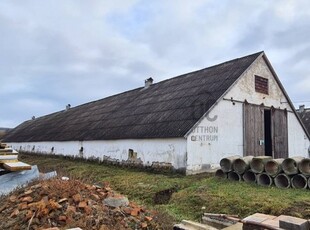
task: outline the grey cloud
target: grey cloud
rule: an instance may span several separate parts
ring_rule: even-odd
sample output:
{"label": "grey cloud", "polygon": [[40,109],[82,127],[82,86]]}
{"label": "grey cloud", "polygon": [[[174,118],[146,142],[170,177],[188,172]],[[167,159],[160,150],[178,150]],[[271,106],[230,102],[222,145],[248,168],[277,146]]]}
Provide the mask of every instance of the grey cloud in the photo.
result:
{"label": "grey cloud", "polygon": [[308,88],[309,84],[309,75],[307,69],[309,44],[306,38],[310,34],[308,23],[310,17],[305,6],[283,1],[272,4],[268,2],[258,1],[205,1],[207,0],[169,2],[165,1],[93,1],[85,3],[85,1],[17,1],[13,0],[0,2],[0,81],[0,100],[6,102],[0,113],[0,126],[14,126],[33,115],[38,116],[61,110],[69,103],[74,106],[142,86],[145,78],[152,76],[157,81],[202,68],[257,51],[265,50],[291,97],[295,99],[310,99]]}

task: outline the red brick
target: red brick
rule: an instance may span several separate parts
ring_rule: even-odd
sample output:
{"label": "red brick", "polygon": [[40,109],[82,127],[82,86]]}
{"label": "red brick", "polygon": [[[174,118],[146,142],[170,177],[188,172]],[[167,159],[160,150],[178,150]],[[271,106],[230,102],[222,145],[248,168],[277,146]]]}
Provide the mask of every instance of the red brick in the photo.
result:
{"label": "red brick", "polygon": [[145,216],[145,220],[148,221],[152,221],[153,218],[151,217]]}
{"label": "red brick", "polygon": [[141,227],[142,229],[146,229],[147,227],[148,226],[146,222],[142,222],[144,223],[141,223]]}
{"label": "red brick", "polygon": [[78,206],[80,208],[85,208],[87,205],[88,204],[84,201],[81,201]]}
{"label": "red brick", "polygon": [[60,221],[66,221],[67,219],[68,218],[64,215],[60,215],[58,219]]}
{"label": "red brick", "polygon": [[67,213],[71,213],[69,212],[75,213],[76,211],[76,207],[74,206],[69,205],[66,210]]}
{"label": "red brick", "polygon": [[76,202],[77,203],[81,201],[82,199],[81,195],[79,194],[74,194],[76,195],[72,195],[74,196],[72,197],[75,203]]}
{"label": "red brick", "polygon": [[88,206],[84,207],[84,210],[87,215],[90,215],[92,212],[92,208]]}
{"label": "red brick", "polygon": [[24,191],[26,192],[23,194],[28,195],[34,192],[30,189],[31,190]]}
{"label": "red brick", "polygon": [[22,200],[20,201],[29,203],[33,202],[33,198],[29,196],[22,198]]}
{"label": "red brick", "polygon": [[140,208],[134,208],[131,212],[131,216],[138,216],[140,212]]}
{"label": "red brick", "polygon": [[28,206],[26,202],[25,202],[18,204],[18,209],[20,210],[24,210],[28,208]]}
{"label": "red brick", "polygon": [[17,199],[17,196],[13,195],[9,197],[10,202],[11,202],[15,203]]}
{"label": "red brick", "polygon": [[92,198],[96,200],[100,200],[100,197],[96,194],[92,193],[91,196]]}
{"label": "red brick", "polygon": [[10,217],[13,218],[14,218],[19,214],[19,210],[17,209],[16,209],[11,213]]}

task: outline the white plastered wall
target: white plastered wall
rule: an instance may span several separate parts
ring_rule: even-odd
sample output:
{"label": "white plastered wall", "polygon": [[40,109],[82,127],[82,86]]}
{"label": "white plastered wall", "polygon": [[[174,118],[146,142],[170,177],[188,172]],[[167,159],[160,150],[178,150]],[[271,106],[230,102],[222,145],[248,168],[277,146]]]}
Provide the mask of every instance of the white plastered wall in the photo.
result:
{"label": "white plastered wall", "polygon": [[[219,161],[224,157],[234,155],[243,155],[243,106],[242,102],[246,100],[250,103],[259,105],[263,103],[268,107],[272,107],[288,110],[288,134],[289,156],[309,156],[308,149],[310,143],[304,131],[295,114],[291,111],[295,108],[291,108],[263,57],[259,57],[243,75],[239,79],[216,105],[209,112],[208,117],[204,117],[190,132],[187,137],[187,150],[188,154],[187,169],[187,174],[199,173],[207,170],[211,168],[219,166]],[[269,89],[268,95],[255,92],[255,74],[268,79]],[[217,116],[217,120],[211,121],[207,118],[213,118]],[[233,102],[223,99],[232,99],[236,102]]]}
{"label": "white plastered wall", "polygon": [[129,149],[131,149],[135,152],[137,152],[137,157],[141,159],[144,165],[150,165],[154,162],[160,162],[171,163],[174,168],[179,169],[185,168],[186,164],[186,139],[182,138],[168,138],[164,139],[140,139],[118,140],[90,141],[74,141],[52,142],[34,142],[12,143],[7,143],[18,151],[25,151],[46,154],[60,154],[65,155],[78,156],[80,148],[83,147],[83,157],[88,158],[98,158],[102,160],[104,157],[109,157],[110,159],[127,160]]}

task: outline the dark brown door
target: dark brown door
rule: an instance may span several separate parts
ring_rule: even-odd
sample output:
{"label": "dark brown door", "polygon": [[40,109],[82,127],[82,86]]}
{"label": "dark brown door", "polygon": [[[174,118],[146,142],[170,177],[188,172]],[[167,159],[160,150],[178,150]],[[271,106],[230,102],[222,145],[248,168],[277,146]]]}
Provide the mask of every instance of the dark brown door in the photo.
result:
{"label": "dark brown door", "polygon": [[274,158],[287,158],[288,156],[288,133],[287,114],[287,110],[283,110],[272,108],[271,109],[271,123],[272,123],[271,127],[272,135],[273,155]]}
{"label": "dark brown door", "polygon": [[250,155],[257,156],[261,156],[265,155],[265,150],[264,143],[262,142],[264,139],[264,106],[262,105],[255,105],[245,102],[244,105],[244,155],[246,156]]}

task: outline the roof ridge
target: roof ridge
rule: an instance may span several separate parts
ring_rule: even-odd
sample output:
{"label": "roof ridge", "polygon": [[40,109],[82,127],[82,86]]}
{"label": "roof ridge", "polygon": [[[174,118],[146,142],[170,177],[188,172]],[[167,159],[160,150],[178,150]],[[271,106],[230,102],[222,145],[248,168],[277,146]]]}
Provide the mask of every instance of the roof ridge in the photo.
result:
{"label": "roof ridge", "polygon": [[169,81],[173,79],[185,76],[189,74],[193,74],[198,72],[213,68],[218,67],[218,66],[233,62],[241,59],[245,59],[250,57],[253,56],[258,56],[263,53],[264,53],[264,51],[260,51],[249,55],[244,56],[230,60],[225,61],[221,63],[217,64],[207,67],[197,70],[189,72],[167,79],[161,81],[156,83],[151,84],[154,85],[164,82]]}

